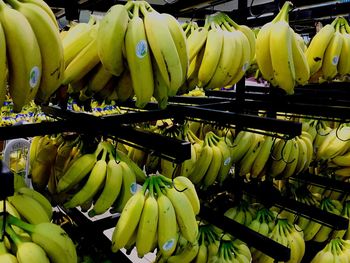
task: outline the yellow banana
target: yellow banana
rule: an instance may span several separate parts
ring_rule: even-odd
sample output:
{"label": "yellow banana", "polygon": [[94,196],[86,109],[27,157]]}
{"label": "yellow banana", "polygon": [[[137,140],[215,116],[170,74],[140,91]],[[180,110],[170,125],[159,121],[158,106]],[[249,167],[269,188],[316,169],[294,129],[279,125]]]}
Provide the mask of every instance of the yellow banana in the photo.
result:
{"label": "yellow banana", "polygon": [[89,216],[93,216],[105,213],[113,204],[117,198],[120,192],[123,181],[123,167],[112,158],[108,162],[106,170],[106,179],[104,187],[101,193],[98,198],[95,202],[92,210],[89,211]]}
{"label": "yellow banana", "polygon": [[14,111],[19,112],[25,104],[31,101],[35,96],[39,88],[41,76],[42,68],[40,48],[34,32],[30,24],[23,14],[9,7],[2,1],[0,3],[0,20],[5,34],[6,46],[12,48],[7,48],[7,53],[9,73],[9,89],[14,105]]}
{"label": "yellow banana", "polygon": [[108,10],[106,14],[101,21],[99,27],[97,35],[97,42],[98,54],[103,65],[106,70],[116,76],[120,76],[124,69],[122,49],[124,44],[124,37],[126,32],[129,19],[128,12],[124,5],[114,5]]}
{"label": "yellow banana", "polygon": [[124,102],[133,96],[134,92],[133,88],[132,81],[129,69],[125,69],[121,76],[118,79],[117,84],[115,88],[118,97],[118,101],[123,102]]}
{"label": "yellow banana", "polygon": [[164,109],[167,107],[168,101],[168,95],[169,91],[168,90],[169,88],[162,75],[158,65],[154,59],[152,59],[152,62],[154,74],[154,93],[153,95],[157,101],[160,109]]}
{"label": "yellow banana", "polygon": [[113,75],[108,71],[106,69],[103,65],[102,63],[99,63],[89,72],[88,77],[87,85],[87,89],[93,93],[96,93],[103,89],[107,84],[110,79],[111,79]]}
{"label": "yellow banana", "polygon": [[149,102],[153,94],[154,90],[154,84],[152,66],[150,52],[146,36],[143,20],[138,16],[139,12],[139,5],[135,3],[134,8],[134,16],[129,22],[125,38],[125,42],[126,56],[130,71],[134,90],[136,97],[136,106],[142,108]]}
{"label": "yellow banana", "polygon": [[187,43],[189,52],[189,61],[191,61],[196,57],[199,52],[204,46],[206,42],[207,39],[208,29],[204,27],[198,27],[200,28],[194,30],[187,39]]}
{"label": "yellow banana", "polygon": [[327,80],[332,80],[337,74],[337,68],[341,51],[343,44],[343,40],[342,36],[340,32],[336,31],[333,36],[328,45],[325,51],[323,60],[322,67],[323,78]]}
{"label": "yellow banana", "polygon": [[200,202],[195,188],[192,182],[187,178],[183,176],[179,176],[175,178],[174,179],[174,184],[178,190],[185,190],[182,192],[186,195],[190,202],[193,209],[195,215],[198,215],[200,210]]}
{"label": "yellow banana", "polygon": [[167,262],[171,263],[190,262],[195,258],[198,253],[199,247],[198,242],[192,243],[189,242],[181,253],[172,256],[167,259]]}
{"label": "yellow banana", "polygon": [[7,68],[6,46],[6,42],[5,37],[3,27],[0,23],[0,62],[0,106],[2,106],[3,105],[6,98],[7,90],[8,66]]}
{"label": "yellow banana", "polygon": [[250,173],[251,171],[251,177],[253,178],[257,178],[264,168],[270,156],[270,154],[273,144],[274,141],[272,137],[270,136],[265,136],[264,141],[263,141],[260,149],[258,154],[258,158],[255,159],[251,168]]}
{"label": "yellow banana", "polygon": [[205,174],[203,179],[203,183],[204,187],[208,187],[214,183],[218,175],[223,161],[222,158],[222,154],[220,148],[216,146],[212,139],[212,133],[209,133],[205,136],[209,136],[208,140],[209,142],[209,146],[211,147],[212,151],[212,158],[209,166]]}
{"label": "yellow banana", "polygon": [[290,28],[292,37],[292,49],[293,59],[295,70],[295,80],[298,84],[303,85],[305,85],[308,81],[310,77],[310,69],[305,55],[304,52],[300,46],[297,39],[299,35],[293,31],[294,30]]}
{"label": "yellow banana", "polygon": [[140,189],[139,191],[128,200],[123,210],[115,228],[112,237],[112,252],[116,252],[127,244],[138,224],[141,216],[145,200],[144,189]]}
{"label": "yellow banana", "polygon": [[329,24],[327,24],[317,33],[311,41],[310,44],[305,53],[310,69],[310,76],[314,75],[317,71],[321,69],[324,59],[324,57],[326,49],[334,34],[335,30],[333,26]]}
{"label": "yellow banana", "polygon": [[346,31],[344,27],[342,27],[341,30],[341,34],[343,39],[343,43],[341,51],[339,58],[339,61],[337,69],[339,74],[342,76],[343,76],[350,73],[350,62],[347,58],[349,57],[350,53],[350,36]]}

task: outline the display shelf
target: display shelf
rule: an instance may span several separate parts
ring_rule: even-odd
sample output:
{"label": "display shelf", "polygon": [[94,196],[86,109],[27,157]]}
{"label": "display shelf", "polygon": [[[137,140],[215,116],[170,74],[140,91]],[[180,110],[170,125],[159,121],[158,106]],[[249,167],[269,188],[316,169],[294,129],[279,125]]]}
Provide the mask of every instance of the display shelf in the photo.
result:
{"label": "display shelf", "polygon": [[344,230],[348,228],[349,219],[322,210],[316,207],[311,206],[292,199],[288,197],[282,196],[278,190],[273,188],[269,182],[260,184],[254,183],[239,183],[239,179],[236,183],[236,188],[242,189],[247,194],[255,197],[262,203],[269,207],[271,206],[275,206],[303,217],[307,218],[311,220],[330,227],[335,230]]}
{"label": "display shelf", "polygon": [[277,261],[288,261],[290,258],[290,249],[267,237],[258,233],[243,225],[235,221],[228,218],[221,213],[209,207],[204,205],[201,209],[199,216],[202,219],[224,230],[225,232],[230,234],[251,246],[259,250],[273,258]]}

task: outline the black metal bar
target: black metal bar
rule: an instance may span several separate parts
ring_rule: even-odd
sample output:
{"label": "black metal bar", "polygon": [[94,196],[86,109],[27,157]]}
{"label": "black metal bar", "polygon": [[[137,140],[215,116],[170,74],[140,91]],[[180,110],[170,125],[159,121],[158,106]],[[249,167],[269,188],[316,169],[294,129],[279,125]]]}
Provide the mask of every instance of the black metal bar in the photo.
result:
{"label": "black metal bar", "polygon": [[245,192],[249,194],[258,198],[260,202],[264,203],[268,206],[274,205],[289,211],[296,214],[330,227],[336,230],[342,230],[348,228],[348,219],[322,210],[319,208],[308,205],[286,197],[281,196],[279,192],[270,187],[265,187],[266,185],[262,187],[255,184],[249,183],[242,183],[241,186]]}
{"label": "black metal bar", "polygon": [[323,187],[329,189],[343,192],[348,193],[350,193],[350,183],[341,181],[334,178],[311,174],[301,174],[290,177],[290,179],[300,181],[307,182],[307,183]]}
{"label": "black metal bar", "polygon": [[244,127],[248,127],[254,129],[259,129],[272,132],[285,134],[292,137],[297,136],[301,134],[301,124],[282,120],[278,120],[271,118],[258,117],[253,115],[233,113],[234,112],[227,112],[211,109],[207,109],[189,106],[183,106],[179,107],[175,105],[170,106],[175,109],[177,114],[188,117],[204,119],[204,120],[216,122],[222,125],[226,125],[229,124],[234,125],[238,124]]}
{"label": "black metal bar", "polygon": [[220,228],[224,229],[224,231],[231,234],[241,240],[245,242],[250,246],[252,246],[273,258],[278,261],[282,261],[287,262],[290,258],[290,249],[278,243],[271,239],[252,230],[246,226],[242,225],[235,221],[230,219],[225,216],[214,211],[206,206],[202,206],[200,212],[199,217],[211,223]]}

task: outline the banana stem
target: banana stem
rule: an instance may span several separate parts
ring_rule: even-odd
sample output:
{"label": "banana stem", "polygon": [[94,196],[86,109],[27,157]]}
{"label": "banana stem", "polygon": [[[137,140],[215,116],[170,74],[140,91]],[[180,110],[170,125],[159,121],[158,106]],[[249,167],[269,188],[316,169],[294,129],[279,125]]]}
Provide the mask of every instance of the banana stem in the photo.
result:
{"label": "banana stem", "polygon": [[237,30],[239,29],[240,25],[238,24],[233,20],[226,14],[224,14],[224,19],[232,26]]}
{"label": "banana stem", "polygon": [[5,254],[7,253],[7,249],[5,244],[4,241],[0,241],[0,255]]}
{"label": "banana stem", "polygon": [[289,21],[289,19],[288,12],[289,12],[292,5],[292,3],[288,1],[286,1],[282,7],[280,11],[277,15],[272,21],[272,23],[275,23],[279,21],[283,20],[287,22]]}
{"label": "banana stem", "polygon": [[5,230],[6,228],[6,232],[17,247],[22,243],[24,242],[20,239],[20,238],[15,232],[10,225],[7,224]]}
{"label": "banana stem", "polygon": [[159,185],[159,180],[158,176],[154,176],[153,181],[153,185],[156,191],[158,196],[163,195],[163,193],[160,188]]}
{"label": "banana stem", "polygon": [[135,2],[134,5],[132,15],[133,13],[133,17],[139,17],[139,8],[140,10],[139,6],[140,8],[140,3],[139,2]]}
{"label": "banana stem", "polygon": [[149,192],[152,198],[153,196],[154,198],[154,176],[150,176],[148,180],[149,180]]}
{"label": "banana stem", "polygon": [[10,214],[7,214],[7,220],[8,224],[17,226],[30,233],[33,233],[35,230],[35,225],[30,224],[23,221],[15,217]]}
{"label": "banana stem", "polygon": [[146,180],[143,185],[141,190],[143,193],[144,194],[145,194],[148,188],[150,182],[150,178],[146,179]]}
{"label": "banana stem", "polygon": [[20,5],[20,3],[16,0],[7,0],[7,3],[11,5],[14,9],[18,9]]}

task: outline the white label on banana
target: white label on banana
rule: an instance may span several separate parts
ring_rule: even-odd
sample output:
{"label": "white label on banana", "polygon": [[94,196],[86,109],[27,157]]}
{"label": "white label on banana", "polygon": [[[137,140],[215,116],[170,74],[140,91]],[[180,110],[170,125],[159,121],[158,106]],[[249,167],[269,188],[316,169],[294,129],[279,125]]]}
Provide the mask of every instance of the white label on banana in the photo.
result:
{"label": "white label on banana", "polygon": [[145,57],[148,52],[147,42],[144,40],[140,40],[142,41],[139,41],[136,47],[136,53],[137,57],[141,58]]}
{"label": "white label on banana", "polygon": [[130,190],[131,194],[133,194],[134,195],[137,191],[137,184],[136,183],[132,183],[130,186]]}
{"label": "white label on banana", "polygon": [[227,166],[231,161],[231,157],[229,157],[225,159],[224,162],[224,166]]}
{"label": "white label on banana", "polygon": [[162,247],[164,251],[168,251],[168,250],[172,249],[175,244],[175,239],[171,239],[169,240],[164,243],[163,247]]}
{"label": "white label on banana", "polygon": [[337,65],[339,60],[339,56],[334,56],[332,60],[332,64],[335,65]]}
{"label": "white label on banana", "polygon": [[38,67],[36,66],[35,66],[31,69],[29,77],[29,83],[31,88],[34,88],[38,83],[40,79],[40,72]]}

